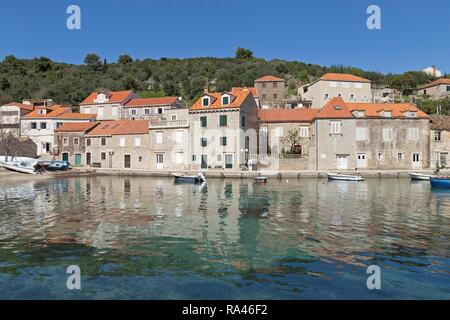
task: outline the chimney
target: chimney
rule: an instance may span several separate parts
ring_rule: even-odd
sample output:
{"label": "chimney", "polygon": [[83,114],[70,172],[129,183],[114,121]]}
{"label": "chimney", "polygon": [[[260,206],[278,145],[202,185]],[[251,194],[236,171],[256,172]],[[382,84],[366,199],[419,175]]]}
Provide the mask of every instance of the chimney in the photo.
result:
{"label": "chimney", "polygon": [[209,89],[207,83],[204,88],[204,94],[208,94],[209,93]]}

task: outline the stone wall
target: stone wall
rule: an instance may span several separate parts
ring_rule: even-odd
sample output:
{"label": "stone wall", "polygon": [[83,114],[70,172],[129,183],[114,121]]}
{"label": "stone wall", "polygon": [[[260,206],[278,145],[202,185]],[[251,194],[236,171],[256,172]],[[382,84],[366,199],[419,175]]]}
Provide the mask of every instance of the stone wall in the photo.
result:
{"label": "stone wall", "polygon": [[18,137],[8,134],[3,137],[3,139],[0,135],[0,155],[3,156],[12,156],[10,155],[16,156],[29,157],[33,158],[37,157],[37,147],[35,143],[31,139],[24,137]]}

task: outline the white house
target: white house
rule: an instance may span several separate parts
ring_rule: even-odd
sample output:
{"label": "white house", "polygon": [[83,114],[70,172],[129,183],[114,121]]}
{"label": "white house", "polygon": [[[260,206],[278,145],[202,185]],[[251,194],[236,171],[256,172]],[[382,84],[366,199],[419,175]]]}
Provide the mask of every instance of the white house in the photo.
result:
{"label": "white house", "polygon": [[95,114],[98,120],[118,120],[126,118],[123,107],[129,101],[134,98],[138,98],[138,96],[131,91],[100,91],[91,93],[87,98],[80,103],[80,113],[85,114]]}
{"label": "white house", "polygon": [[431,66],[422,70],[422,71],[431,76],[438,78],[442,77],[443,75],[442,71],[438,70],[435,66]]}
{"label": "white house", "polygon": [[71,108],[66,106],[56,105],[49,107],[39,107],[21,118],[21,135],[28,136],[37,146],[37,155],[48,155],[53,153],[52,149],[54,141],[54,130],[66,122],[87,122],[96,120],[96,116],[89,114],[72,113]]}
{"label": "white house", "polygon": [[18,103],[13,102],[0,106],[0,130],[4,133],[12,133],[16,135],[20,135],[20,122],[22,117],[34,110],[33,106],[28,104]]}

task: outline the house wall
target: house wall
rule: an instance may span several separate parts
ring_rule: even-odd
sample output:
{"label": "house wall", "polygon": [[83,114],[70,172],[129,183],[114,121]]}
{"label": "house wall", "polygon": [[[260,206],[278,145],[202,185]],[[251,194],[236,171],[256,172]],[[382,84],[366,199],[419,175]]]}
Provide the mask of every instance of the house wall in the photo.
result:
{"label": "house wall", "polygon": [[0,129],[5,133],[12,133],[16,135],[20,135],[20,120],[22,116],[27,114],[32,111],[22,109],[17,106],[5,106],[0,106]]}
{"label": "house wall", "polygon": [[422,89],[419,90],[419,94],[425,95],[429,95],[432,99],[442,99],[442,98],[450,96],[450,90],[448,91],[447,92],[447,87],[449,87],[450,89],[450,85],[442,84],[441,85],[437,85],[435,86]]}
{"label": "house wall", "polygon": [[[185,119],[187,119],[188,108],[183,108],[180,104],[175,103],[171,105],[154,106],[142,107],[123,107],[123,118],[128,119],[145,120],[159,118],[165,118],[170,121],[172,115],[177,115],[177,119],[181,116]],[[163,113],[159,113],[159,109],[161,109]],[[184,112],[187,115],[183,117]],[[135,112],[135,114],[132,113]]]}
{"label": "house wall", "polygon": [[[430,164],[431,168],[435,169],[439,164],[439,167],[445,166],[446,168],[450,167],[450,131],[443,130],[439,130],[441,134],[441,141],[435,141],[435,133],[437,130],[430,130]],[[447,161],[444,160],[447,159]]]}
{"label": "house wall", "polygon": [[[115,103],[117,104],[100,104],[84,105],[80,105],[80,113],[85,114],[97,114],[97,120],[119,120],[125,118],[123,114],[124,114],[123,107],[121,104]],[[98,112],[100,108],[102,111]]]}
{"label": "house wall", "polygon": [[[266,82],[255,82],[255,87],[258,94],[259,101],[261,108],[270,108],[279,107],[284,108],[284,100],[287,94],[286,83],[283,81],[275,82],[277,81],[268,81]],[[274,94],[276,94],[278,98],[274,99]],[[274,88],[274,83],[276,83],[276,88]]]}
{"label": "house wall", "polygon": [[[359,82],[331,81],[319,80],[308,87],[308,91],[304,93],[305,86],[300,89],[300,94],[303,100],[312,100],[312,108],[321,108],[329,101],[333,98],[338,97],[340,93],[342,98],[345,102],[372,102],[372,98],[371,83]],[[361,88],[356,88],[355,84],[361,84]],[[328,94],[328,99],[324,99],[326,94]],[[336,87],[330,86],[335,82]],[[353,99],[351,99],[351,94],[355,95]],[[350,87],[345,87],[347,85]]]}
{"label": "house wall", "polygon": [[[86,145],[85,138],[85,132],[55,132],[54,149],[54,155],[57,159],[62,160],[63,158],[63,153],[68,153],[68,161],[72,164],[70,165],[75,165],[75,154],[81,154],[81,165],[86,165],[86,161],[85,150],[86,152],[85,143]],[[74,142],[76,137],[79,139],[79,143],[77,146]],[[64,138],[67,138],[68,143],[64,145]]]}

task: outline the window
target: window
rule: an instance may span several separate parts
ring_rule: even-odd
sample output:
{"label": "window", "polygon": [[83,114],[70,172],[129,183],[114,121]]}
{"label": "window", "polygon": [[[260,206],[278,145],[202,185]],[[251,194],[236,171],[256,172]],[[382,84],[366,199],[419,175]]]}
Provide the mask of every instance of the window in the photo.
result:
{"label": "window", "polygon": [[164,109],[160,107],[160,108],[157,109],[157,114],[163,114],[164,113]]}
{"label": "window", "polygon": [[413,163],[417,163],[420,162],[420,154],[418,153],[413,153]]}
{"label": "window", "polygon": [[241,127],[245,127],[246,125],[246,120],[245,116],[242,116],[241,119]]}
{"label": "window", "polygon": [[137,110],[136,109],[132,109],[131,111],[131,115],[136,115],[137,114]]}
{"label": "window", "polygon": [[171,121],[177,121],[177,115],[176,114],[172,114],[171,117]]}
{"label": "window", "polygon": [[412,141],[417,141],[419,138],[419,132],[418,128],[408,128],[408,139]]}
{"label": "window", "polygon": [[388,142],[393,140],[393,129],[391,128],[385,128],[384,130],[383,128],[382,135],[383,141]]}
{"label": "window", "polygon": [[220,140],[220,146],[227,146],[227,137],[221,137]]}
{"label": "window", "polygon": [[439,142],[441,142],[441,131],[435,131],[434,134],[434,141]]}
{"label": "window", "polygon": [[37,123],[35,122],[31,122],[30,127],[32,129],[37,129]]}
{"label": "window", "polygon": [[354,87],[355,85],[355,88],[360,89],[362,88],[362,83],[355,83]]}
{"label": "window", "polygon": [[156,144],[162,144],[163,142],[163,132],[156,132]]}
{"label": "window", "polygon": [[206,127],[207,125],[207,117],[205,116],[201,116],[200,119],[201,127]]}
{"label": "window", "polygon": [[337,87],[337,82],[330,82],[329,85],[330,87],[335,88]]}
{"label": "window", "polygon": [[233,167],[233,155],[231,154],[226,154],[225,157],[225,168],[228,169],[232,169]]}
{"label": "window", "polygon": [[327,93],[326,95],[325,93],[324,100],[328,100],[329,98],[329,94]]}
{"label": "window", "polygon": [[359,118],[363,118],[365,116],[365,112],[363,111],[356,111],[355,114],[355,116]]}
{"label": "window", "polygon": [[222,97],[222,105],[228,105],[230,101],[230,97],[227,95],[223,96]]}
{"label": "window", "polygon": [[101,152],[101,160],[106,160],[106,152]]}
{"label": "window", "polygon": [[164,155],[165,154],[160,153],[156,154],[156,163],[158,164],[162,164],[164,161]]}
{"label": "window", "polygon": [[266,98],[266,94],[262,94],[262,99],[265,100]]}
{"label": "window", "polygon": [[106,145],[106,138],[101,138],[101,145],[104,146]]}
{"label": "window", "polygon": [[390,111],[384,111],[383,113],[383,117],[389,118],[392,117],[392,112]]}
{"label": "window", "polygon": [[220,115],[220,126],[227,126],[227,115]]}
{"label": "window", "polygon": [[408,113],[408,117],[414,118],[417,117],[417,113],[415,111],[411,111],[409,112]]}
{"label": "window", "polygon": [[341,134],[341,129],[342,125],[341,121],[330,121],[330,133],[333,134]]}
{"label": "window", "polygon": [[275,138],[279,138],[283,137],[283,127],[276,127],[275,130]]}
{"label": "window", "polygon": [[277,82],[273,82],[273,88],[277,88]]}
{"label": "window", "polygon": [[192,162],[195,162],[196,160],[196,156],[194,153],[192,156]]}
{"label": "window", "polygon": [[262,84],[262,88],[266,88],[266,82],[263,82]]}
{"label": "window", "polygon": [[150,109],[144,109],[144,113],[145,115],[149,115],[150,113]]}
{"label": "window", "polygon": [[206,147],[207,145],[207,138],[201,138],[201,145],[202,147]]}
{"label": "window", "polygon": [[450,92],[450,86],[446,86],[446,91],[449,92]]}
{"label": "window", "polygon": [[64,138],[63,141],[63,145],[66,146],[69,144],[69,139],[68,138]]}
{"label": "window", "polygon": [[177,145],[181,145],[183,142],[183,131],[176,131],[175,134],[175,142]]}
{"label": "window", "polygon": [[125,147],[125,138],[120,138],[120,147]]}
{"label": "window", "polygon": [[350,83],[346,82],[342,82],[341,85],[342,88],[350,88]]}
{"label": "window", "polygon": [[86,144],[87,146],[91,146],[91,139],[89,138],[86,139]]}
{"label": "window", "polygon": [[205,107],[209,106],[210,102],[210,98],[209,97],[206,97],[202,98],[202,106]]}
{"label": "window", "polygon": [[356,130],[356,140],[359,141],[363,141],[367,140],[367,128],[365,127],[357,127]]}
{"label": "window", "polygon": [[403,153],[398,153],[398,159],[400,162],[403,158]]}
{"label": "window", "polygon": [[309,137],[309,127],[305,126],[301,126],[299,130],[299,133],[300,137]]}
{"label": "window", "polygon": [[384,153],[380,152],[378,154],[378,160],[381,161],[383,160],[383,154]]}
{"label": "window", "polygon": [[135,147],[140,147],[141,145],[141,139],[140,137],[136,137],[134,140]]}
{"label": "window", "polygon": [[142,156],[139,156],[138,161],[141,162],[142,162],[143,158]]}
{"label": "window", "polygon": [[342,97],[342,94],[340,93],[338,93],[338,97]]}
{"label": "window", "polygon": [[79,138],[74,138],[74,145],[79,145]]}
{"label": "window", "polygon": [[273,94],[273,98],[274,100],[278,99],[278,94]]}
{"label": "window", "polygon": [[350,97],[350,101],[353,101],[355,99],[355,95],[353,94],[351,94]]}
{"label": "window", "polygon": [[47,123],[45,122],[41,122],[40,125],[40,129],[46,129],[47,127]]}
{"label": "window", "polygon": [[57,122],[55,125],[55,129],[56,129],[63,125],[63,123],[61,122]]}

